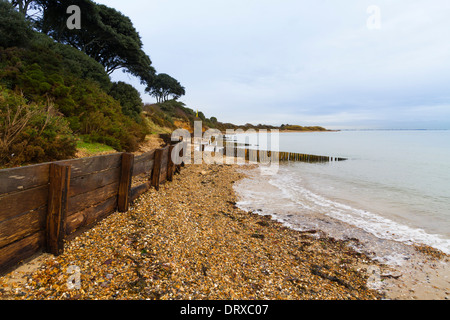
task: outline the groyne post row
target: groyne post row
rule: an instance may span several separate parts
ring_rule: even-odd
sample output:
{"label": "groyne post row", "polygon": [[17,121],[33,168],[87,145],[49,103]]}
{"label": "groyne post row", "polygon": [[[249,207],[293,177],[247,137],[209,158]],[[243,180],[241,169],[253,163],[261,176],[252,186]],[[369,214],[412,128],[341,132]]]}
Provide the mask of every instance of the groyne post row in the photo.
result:
{"label": "groyne post row", "polygon": [[[0,274],[7,272],[22,262],[43,252],[59,255],[64,252],[64,244],[92,227],[99,221],[115,212],[126,212],[133,201],[152,187],[158,189],[161,184],[172,180],[175,173],[180,171],[183,164],[175,165],[171,156],[176,145],[171,145],[164,148],[156,149],[138,156],[128,153],[117,153],[94,157],[61,161],[28,166],[17,168],[0,170]],[[140,185],[133,185],[132,179],[139,176]]]}
{"label": "groyne post row", "polygon": [[[226,146],[222,149],[224,155],[239,157],[245,158],[246,161],[251,161],[256,162],[267,163],[270,161],[285,161],[298,162],[317,163],[326,162],[343,161],[347,160],[346,158],[325,156],[305,154],[296,153],[288,152],[275,152],[255,149],[251,149],[243,147],[231,146],[232,147]],[[202,152],[204,149],[203,145]]]}

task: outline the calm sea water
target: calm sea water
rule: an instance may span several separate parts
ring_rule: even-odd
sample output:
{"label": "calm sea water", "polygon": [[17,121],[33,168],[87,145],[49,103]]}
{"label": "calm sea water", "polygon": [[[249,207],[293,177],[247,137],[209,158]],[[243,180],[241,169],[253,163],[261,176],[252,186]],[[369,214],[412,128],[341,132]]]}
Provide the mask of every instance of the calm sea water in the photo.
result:
{"label": "calm sea water", "polygon": [[427,244],[450,254],[450,131],[350,131],[307,133],[280,133],[280,151],[284,151],[349,158],[348,161],[319,164],[312,164],[297,162],[281,163],[277,174],[272,176],[261,176],[259,169],[251,173],[251,178],[244,180],[236,186],[240,199],[239,205],[244,209],[264,214],[269,214],[295,228],[304,229],[318,228],[338,238],[350,238],[355,237],[370,244],[371,250],[377,251],[377,255],[387,257],[391,249],[398,244]]}

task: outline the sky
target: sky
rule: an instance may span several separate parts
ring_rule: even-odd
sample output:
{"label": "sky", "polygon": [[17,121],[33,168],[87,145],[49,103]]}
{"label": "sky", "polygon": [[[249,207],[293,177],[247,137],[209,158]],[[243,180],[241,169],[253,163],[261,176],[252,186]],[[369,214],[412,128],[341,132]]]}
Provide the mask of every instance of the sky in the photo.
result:
{"label": "sky", "polygon": [[[202,111],[206,117],[214,116],[221,122],[282,125],[287,123],[308,126],[319,125],[331,129],[450,129],[450,1],[444,0],[246,0],[93,0],[118,10],[130,18],[142,39],[145,49],[158,73],[166,73],[177,79],[186,89],[186,95],[179,99],[189,108]],[[112,74],[113,81],[125,81],[140,90],[143,102],[152,103],[156,100],[147,94],[137,79],[119,70]]]}

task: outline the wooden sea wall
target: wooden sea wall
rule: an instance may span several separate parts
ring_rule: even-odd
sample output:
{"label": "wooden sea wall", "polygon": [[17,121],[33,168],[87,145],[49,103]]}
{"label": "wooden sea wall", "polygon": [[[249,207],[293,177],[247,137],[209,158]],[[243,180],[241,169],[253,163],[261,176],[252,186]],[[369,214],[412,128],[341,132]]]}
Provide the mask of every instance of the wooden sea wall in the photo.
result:
{"label": "wooden sea wall", "polygon": [[[100,220],[117,211],[122,212],[127,211],[131,202],[152,187],[158,189],[160,184],[172,180],[173,174],[181,168],[172,162],[171,154],[176,145],[172,145],[161,149],[156,149],[138,156],[127,153],[118,153],[94,157],[54,162],[17,168],[0,170],[0,274],[5,273],[27,259],[42,252],[47,252],[58,255],[64,252],[64,242],[91,228]],[[141,183],[132,186],[132,179],[139,176]]]}
{"label": "wooden sea wall", "polygon": [[[158,190],[160,185],[173,179],[173,175],[181,169],[182,165],[174,165],[173,156],[178,159],[182,154],[176,155],[176,150],[187,151],[187,142],[179,142],[164,148],[156,149],[138,156],[128,153],[117,153],[94,157],[53,162],[17,168],[0,170],[0,274],[7,272],[22,262],[42,252],[58,255],[64,253],[64,242],[70,240],[94,226],[97,222],[115,212],[126,212],[132,202],[152,187]],[[316,162],[341,161],[347,159],[312,155],[282,152],[261,152],[257,150],[240,148],[236,146],[229,146],[219,151],[227,155],[244,158],[248,161],[267,163],[271,161],[293,161]]]}

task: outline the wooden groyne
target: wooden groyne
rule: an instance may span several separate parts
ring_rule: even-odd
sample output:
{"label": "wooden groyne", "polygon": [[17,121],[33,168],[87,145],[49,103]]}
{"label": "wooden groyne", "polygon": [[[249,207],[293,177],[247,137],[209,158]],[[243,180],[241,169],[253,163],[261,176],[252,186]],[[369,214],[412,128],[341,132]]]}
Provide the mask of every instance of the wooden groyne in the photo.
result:
{"label": "wooden groyne", "polygon": [[64,252],[64,242],[73,238],[94,226],[97,222],[115,212],[128,212],[129,204],[152,187],[158,189],[161,184],[172,180],[174,173],[180,170],[182,165],[174,165],[171,155],[176,144],[163,148],[154,150],[138,156],[128,153],[117,153],[94,157],[61,161],[28,166],[17,168],[0,170],[0,275],[14,268],[23,261],[43,252],[59,255]]}
{"label": "wooden groyne", "polygon": [[[220,142],[224,147],[221,152],[230,156],[237,156],[243,158],[247,161],[261,162],[276,161],[302,162],[311,163],[319,163],[343,161],[349,160],[347,158],[330,156],[308,154],[289,152],[279,151],[275,152],[263,150],[260,150],[258,145],[254,145],[247,143],[238,142],[231,137],[224,136],[220,140]],[[203,144],[202,151],[205,147]]]}
{"label": "wooden groyne", "polygon": [[295,162],[318,163],[332,162],[339,161],[343,161],[348,160],[347,158],[326,156],[319,155],[305,154],[289,152],[284,152],[280,151],[276,152],[263,150],[253,149],[246,147],[230,146],[232,147],[224,147],[222,150],[223,154],[225,155],[244,158],[246,161],[250,161],[263,163],[267,163],[270,161],[284,161]]}

